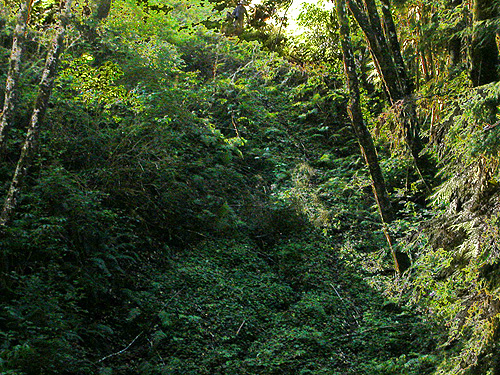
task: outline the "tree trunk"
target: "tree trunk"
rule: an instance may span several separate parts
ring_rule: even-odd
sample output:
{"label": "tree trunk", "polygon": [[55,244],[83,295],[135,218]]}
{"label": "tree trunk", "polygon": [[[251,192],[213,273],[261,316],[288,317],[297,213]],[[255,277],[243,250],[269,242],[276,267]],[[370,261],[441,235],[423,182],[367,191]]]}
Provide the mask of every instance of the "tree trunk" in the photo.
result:
{"label": "tree trunk", "polygon": [[112,0],[99,0],[97,6],[97,10],[94,16],[97,22],[100,22],[108,17],[111,7]]}
{"label": "tree trunk", "polygon": [[426,56],[426,52],[424,48],[423,47],[420,53],[420,56],[422,71],[424,75],[425,82],[429,82],[431,78],[427,62]]}
{"label": "tree trunk", "polygon": [[486,30],[482,27],[485,21],[491,20],[499,16],[499,12],[495,3],[490,0],[474,0],[473,15],[474,26],[471,50],[471,67],[470,76],[474,87],[480,86],[492,82],[498,81],[499,77],[498,75],[499,53],[496,43],[495,34]]}
{"label": "tree trunk", "polygon": [[384,36],[377,10],[373,1],[368,0],[367,11],[362,10],[364,7],[355,0],[348,0],[349,9],[359,25],[363,32],[367,41],[371,54],[380,77],[384,85],[385,91],[391,105],[395,103],[403,97],[403,93],[398,84],[398,74],[390,52],[389,46]]}
{"label": "tree trunk", "polygon": [[[372,188],[381,218],[385,229],[385,223],[389,223],[394,220],[394,212],[386,190],[385,181],[379,163],[375,147],[371,135],[366,126],[363,119],[360,103],[359,85],[350,35],[349,23],[346,13],[346,5],[345,0],[336,0],[336,7],[340,29],[340,36],[344,65],[344,69],[347,81],[350,97],[348,108],[349,115],[363,156],[368,167],[372,181]],[[395,265],[395,269],[399,272],[399,266],[388,232],[384,230],[391,249]]]}
{"label": "tree trunk", "polygon": [[2,146],[6,130],[10,124],[14,107],[17,85],[19,76],[26,31],[31,7],[33,0],[28,0],[22,4],[18,14],[16,27],[14,31],[11,53],[9,63],[9,67],[6,82],[3,109],[0,119],[0,147]]}
{"label": "tree trunk", "polygon": [[461,45],[462,45],[460,37],[457,36],[453,36],[450,40],[448,44],[448,48],[450,56],[450,62],[452,67],[455,67],[459,65],[461,61]]}
{"label": "tree trunk", "polygon": [[439,72],[436,67],[434,60],[434,56],[432,51],[432,47],[429,47],[426,52],[427,52],[427,59],[430,73],[430,77],[431,79],[435,77],[437,75],[439,75]]}
{"label": "tree trunk", "polygon": [[[459,65],[462,59],[462,55],[461,51],[462,47],[462,42],[460,37],[455,34],[462,30],[464,26],[462,20],[452,31],[452,35],[448,43],[448,50],[450,55],[450,59],[451,67],[455,67]],[[451,10],[461,5],[463,0],[450,0],[446,6]]]}
{"label": "tree trunk", "polygon": [[408,76],[407,72],[401,52],[401,47],[397,35],[396,29],[392,15],[391,9],[390,0],[382,0],[382,9],[383,21],[388,42],[392,52],[398,75],[401,89],[405,95],[412,95],[414,88],[414,84]]}
{"label": "tree trunk", "polygon": [[51,47],[48,53],[40,84],[38,93],[30,121],[28,132],[16,168],[0,217],[0,225],[6,225],[10,219],[15,209],[20,191],[23,185],[24,179],[30,166],[39,133],[40,125],[43,120],[51,94],[56,75],[57,68],[64,41],[65,29],[69,18],[71,5],[71,0],[67,0],[61,15],[61,19],[58,32],[52,42]]}
{"label": "tree trunk", "polygon": [[399,43],[395,34],[395,26],[386,0],[384,14],[384,23],[388,32],[394,33],[390,44],[383,31],[374,0],[365,0],[365,6],[361,6],[358,0],[347,0],[352,14],[358,23],[364,34],[370,49],[374,61],[384,84],[391,105],[399,110],[399,119],[402,123],[405,135],[405,139],[418,171],[422,177],[426,174],[434,175],[434,167],[428,157],[421,154],[423,147],[423,142],[420,135],[415,103],[412,96],[413,90],[413,84],[409,79],[401,55]]}
{"label": "tree trunk", "polygon": [[96,65],[103,62],[106,49],[103,49],[103,46],[101,42],[102,38],[98,31],[99,25],[109,16],[112,4],[112,0],[92,0],[92,9],[96,9],[91,14],[91,16],[86,21],[81,23],[76,26],[85,40],[91,45],[93,51]]}

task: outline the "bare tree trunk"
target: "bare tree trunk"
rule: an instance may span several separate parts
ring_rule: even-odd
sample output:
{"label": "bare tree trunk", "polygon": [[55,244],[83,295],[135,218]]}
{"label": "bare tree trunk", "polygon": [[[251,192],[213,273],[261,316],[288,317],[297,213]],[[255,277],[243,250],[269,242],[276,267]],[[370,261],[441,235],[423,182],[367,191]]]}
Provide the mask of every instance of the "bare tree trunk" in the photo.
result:
{"label": "bare tree trunk", "polygon": [[432,171],[432,166],[427,157],[420,155],[424,147],[419,131],[420,126],[418,122],[415,102],[412,96],[414,91],[414,84],[407,74],[407,70],[401,52],[401,47],[397,35],[396,29],[392,15],[390,4],[390,0],[381,0],[382,6],[383,21],[385,28],[387,38],[392,52],[392,56],[398,73],[399,85],[403,94],[402,101],[402,116],[403,126],[405,130],[405,140],[409,148],[418,170],[421,174]]}
{"label": "bare tree trunk", "polygon": [[361,151],[369,170],[372,181],[372,188],[377,204],[384,228],[387,240],[391,249],[396,271],[399,272],[399,264],[388,233],[385,224],[394,221],[394,212],[387,193],[385,182],[379,163],[375,147],[371,135],[366,126],[363,119],[360,102],[359,84],[356,69],[350,34],[349,22],[346,13],[346,5],[345,0],[335,0],[336,7],[340,28],[340,37],[342,50],[343,54],[344,68],[350,95],[348,110],[352,125],[355,131],[358,142],[360,145]]}
{"label": "bare tree trunk", "polygon": [[28,132],[16,168],[0,217],[0,225],[6,225],[10,219],[15,209],[20,191],[23,185],[24,179],[31,164],[39,133],[40,125],[43,120],[51,94],[55,78],[60,55],[62,51],[66,27],[70,13],[71,4],[71,0],[67,0],[62,13],[59,28],[48,53],[40,84],[38,93],[30,121]]}
{"label": "bare tree trunk", "polygon": [[9,68],[6,81],[5,94],[2,113],[0,119],[0,147],[2,146],[6,130],[10,125],[13,112],[17,86],[20,70],[22,56],[24,45],[26,30],[33,0],[28,0],[24,3],[22,3],[21,8],[18,14],[16,27],[14,31],[11,53],[9,63]]}
{"label": "bare tree trunk", "polygon": [[427,83],[431,79],[428,67],[425,50],[422,49],[421,53],[420,51],[420,57],[421,61],[422,71],[424,74],[425,83],[426,81]]}

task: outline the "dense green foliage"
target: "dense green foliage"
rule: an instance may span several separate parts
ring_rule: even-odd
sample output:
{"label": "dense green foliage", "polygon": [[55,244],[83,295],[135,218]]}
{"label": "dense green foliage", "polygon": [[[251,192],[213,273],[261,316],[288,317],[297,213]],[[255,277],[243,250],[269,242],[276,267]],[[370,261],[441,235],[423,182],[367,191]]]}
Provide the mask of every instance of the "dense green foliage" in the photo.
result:
{"label": "dense green foliage", "polygon": [[[381,165],[399,214],[386,229],[380,223],[369,177],[347,115],[347,100],[335,17],[315,5],[306,6],[299,20],[307,30],[302,36],[285,38],[280,19],[273,25],[263,22],[290,4],[269,2],[250,6],[246,28],[237,38],[223,17],[236,4],[162,1],[158,3],[115,0],[105,20],[88,17],[100,4],[76,4],[48,111],[41,128],[39,143],[14,216],[0,231],[0,374],[440,374],[497,374],[500,362],[497,352],[500,289],[498,283],[499,190],[497,109],[500,90],[498,82],[471,89],[465,55],[459,65],[449,66],[447,50],[436,47],[444,37],[470,38],[473,27],[462,18],[467,5],[405,1],[395,10],[404,58],[417,88],[417,109],[428,152],[441,170],[437,176],[423,178],[415,169],[405,145],[396,110],[385,104],[384,91],[360,30],[353,25],[353,44],[361,81],[363,114],[376,140]],[[22,147],[48,45],[58,18],[55,2],[35,3],[19,84],[14,118],[0,153],[0,193],[5,197]],[[1,10],[4,23],[0,37],[0,85],[5,81],[17,6]],[[394,239],[393,247],[412,261],[412,267],[402,274],[395,273],[384,231]],[[486,35],[496,28],[497,19],[482,30]]]}

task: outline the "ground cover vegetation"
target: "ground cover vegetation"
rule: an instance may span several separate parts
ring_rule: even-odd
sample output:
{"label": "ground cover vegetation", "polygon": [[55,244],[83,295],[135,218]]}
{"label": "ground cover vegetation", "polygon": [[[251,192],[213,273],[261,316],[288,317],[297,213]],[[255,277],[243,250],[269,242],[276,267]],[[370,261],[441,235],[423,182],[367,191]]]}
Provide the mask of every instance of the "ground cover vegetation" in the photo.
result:
{"label": "ground cover vegetation", "polygon": [[315,4],[305,5],[298,20],[304,32],[290,37],[286,32],[288,1],[265,1],[255,4],[216,1],[130,0],[66,2],[14,1],[0,8],[0,84],[3,108],[0,120],[0,374],[499,374],[498,346],[499,290],[499,122],[498,42],[500,2],[479,0],[397,1],[337,0],[332,11]]}

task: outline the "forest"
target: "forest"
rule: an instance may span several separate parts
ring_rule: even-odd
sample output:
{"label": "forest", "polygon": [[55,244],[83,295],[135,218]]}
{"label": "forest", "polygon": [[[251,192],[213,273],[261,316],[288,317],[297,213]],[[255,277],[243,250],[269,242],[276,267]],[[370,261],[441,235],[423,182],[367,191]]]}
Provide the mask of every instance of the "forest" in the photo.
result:
{"label": "forest", "polygon": [[500,375],[500,0],[311,0],[300,5],[300,0],[13,0],[0,4],[0,375],[76,374],[307,375]]}

